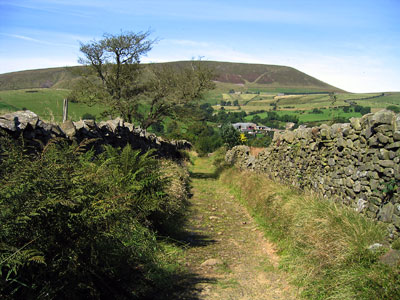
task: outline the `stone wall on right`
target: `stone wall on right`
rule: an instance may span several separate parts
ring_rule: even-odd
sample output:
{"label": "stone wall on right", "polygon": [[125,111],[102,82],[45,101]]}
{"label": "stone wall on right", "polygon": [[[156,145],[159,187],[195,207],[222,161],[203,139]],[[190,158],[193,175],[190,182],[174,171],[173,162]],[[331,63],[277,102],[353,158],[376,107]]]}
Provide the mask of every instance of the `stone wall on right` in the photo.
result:
{"label": "stone wall on right", "polygon": [[271,178],[302,188],[309,188],[324,196],[349,206],[373,219],[388,223],[389,233],[390,238],[399,238],[400,232],[400,115],[387,110],[383,110],[373,114],[365,115],[361,118],[352,118],[349,123],[344,124],[324,125],[312,128],[302,128],[275,134],[272,144],[256,157],[251,156],[248,147],[243,146],[235,147],[227,153],[226,160],[242,169],[248,169],[268,174]]}

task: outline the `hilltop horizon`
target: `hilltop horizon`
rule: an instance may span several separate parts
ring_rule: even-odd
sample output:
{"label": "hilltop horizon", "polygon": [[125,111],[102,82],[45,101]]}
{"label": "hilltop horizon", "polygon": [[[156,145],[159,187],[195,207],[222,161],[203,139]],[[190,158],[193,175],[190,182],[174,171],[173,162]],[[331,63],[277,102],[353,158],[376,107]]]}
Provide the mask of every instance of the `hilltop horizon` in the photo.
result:
{"label": "hilltop horizon", "polygon": [[[215,71],[215,81],[227,88],[233,87],[271,89],[296,89],[304,92],[308,91],[323,92],[345,92],[344,90],[331,85],[294,68],[289,66],[230,62],[212,61],[199,61]],[[72,82],[79,76],[70,70],[80,68],[84,66],[78,66],[49,68],[26,70],[0,74],[0,90],[24,89],[45,87],[62,88],[71,88]],[[179,67],[192,62],[187,60],[175,61],[158,63],[153,64],[172,64]],[[142,65],[151,65],[149,62]]]}

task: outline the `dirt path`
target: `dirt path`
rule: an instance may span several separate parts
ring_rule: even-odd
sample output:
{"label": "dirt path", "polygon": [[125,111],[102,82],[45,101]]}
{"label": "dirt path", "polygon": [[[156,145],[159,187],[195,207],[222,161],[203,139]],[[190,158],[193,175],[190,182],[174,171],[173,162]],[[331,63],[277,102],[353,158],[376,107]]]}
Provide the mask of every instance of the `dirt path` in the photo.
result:
{"label": "dirt path", "polygon": [[294,288],[288,285],[284,273],[277,268],[279,259],[275,252],[273,245],[266,240],[260,230],[247,212],[229,192],[211,173],[210,164],[206,159],[198,158],[192,170],[193,195],[191,202],[190,215],[185,229],[188,234],[186,240],[189,244],[183,259],[184,263],[196,279],[190,290],[177,295],[171,295],[173,299],[296,299]]}

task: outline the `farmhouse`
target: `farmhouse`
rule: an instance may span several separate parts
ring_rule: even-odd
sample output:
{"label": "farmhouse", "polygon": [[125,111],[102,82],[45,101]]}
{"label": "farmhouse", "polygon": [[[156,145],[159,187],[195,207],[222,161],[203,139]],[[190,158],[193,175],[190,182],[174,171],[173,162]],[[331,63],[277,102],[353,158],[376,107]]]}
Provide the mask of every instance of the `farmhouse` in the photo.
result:
{"label": "farmhouse", "polygon": [[253,123],[235,123],[231,125],[236,129],[243,132],[251,132],[257,129],[257,124]]}

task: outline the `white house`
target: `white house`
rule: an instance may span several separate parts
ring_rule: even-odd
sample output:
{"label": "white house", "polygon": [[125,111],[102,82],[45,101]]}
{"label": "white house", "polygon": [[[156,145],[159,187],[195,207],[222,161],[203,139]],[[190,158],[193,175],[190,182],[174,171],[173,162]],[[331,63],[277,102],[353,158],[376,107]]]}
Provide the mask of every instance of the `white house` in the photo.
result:
{"label": "white house", "polygon": [[248,132],[253,131],[257,129],[257,124],[253,123],[235,123],[231,125],[236,129],[243,132]]}

